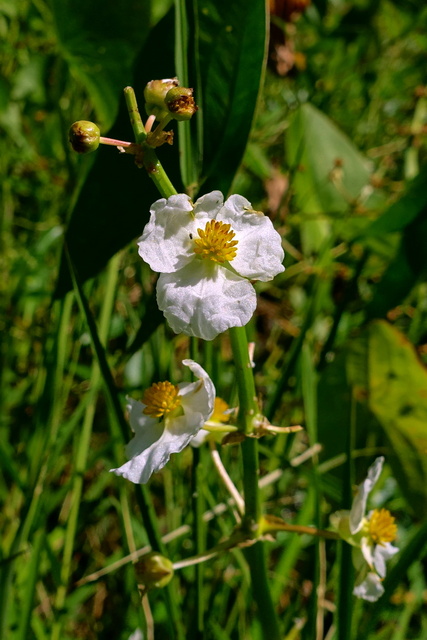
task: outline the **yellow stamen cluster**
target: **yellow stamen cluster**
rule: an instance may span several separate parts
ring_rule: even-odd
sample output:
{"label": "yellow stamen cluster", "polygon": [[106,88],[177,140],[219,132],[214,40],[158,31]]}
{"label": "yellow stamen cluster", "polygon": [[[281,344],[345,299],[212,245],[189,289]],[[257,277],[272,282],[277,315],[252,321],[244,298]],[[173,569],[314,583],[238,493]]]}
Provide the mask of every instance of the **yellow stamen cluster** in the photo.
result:
{"label": "yellow stamen cluster", "polygon": [[373,542],[377,544],[383,544],[387,542],[391,542],[396,538],[397,526],[395,523],[395,519],[387,509],[375,509],[372,514],[369,521],[369,533]]}
{"label": "yellow stamen cluster", "polygon": [[160,417],[173,411],[179,407],[181,403],[181,399],[178,393],[179,390],[177,386],[170,383],[169,381],[155,383],[143,393],[142,401],[146,406],[143,413],[152,417],[160,418]]}
{"label": "yellow stamen cluster", "polygon": [[210,419],[213,422],[228,423],[230,419],[230,414],[225,412],[229,409],[229,405],[220,397],[216,397],[214,403],[214,410],[212,415]]}
{"label": "yellow stamen cluster", "polygon": [[231,225],[215,220],[210,220],[206,225],[204,230],[198,229],[199,238],[194,238],[194,250],[196,254],[205,259],[220,263],[233,260],[237,253],[237,248],[238,240],[233,240],[235,233],[230,230]]}

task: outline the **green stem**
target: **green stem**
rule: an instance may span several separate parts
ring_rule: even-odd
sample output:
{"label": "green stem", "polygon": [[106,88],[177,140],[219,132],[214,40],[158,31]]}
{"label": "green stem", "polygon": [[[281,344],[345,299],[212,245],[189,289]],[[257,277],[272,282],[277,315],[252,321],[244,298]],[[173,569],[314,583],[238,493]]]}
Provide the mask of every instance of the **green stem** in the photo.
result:
{"label": "green stem", "polygon": [[[235,363],[239,400],[239,429],[246,435],[253,433],[255,419],[259,412],[251,363],[249,357],[247,335],[244,327],[230,328],[230,336]],[[281,640],[280,630],[267,579],[267,571],[263,544],[260,540],[247,550],[247,558],[250,569],[253,593],[258,606],[258,613],[265,636],[272,640]],[[261,515],[261,508],[258,487],[259,466],[258,461],[258,444],[254,438],[246,438],[242,444],[243,472],[243,483],[245,499],[245,513],[244,526],[252,537],[256,536]],[[160,163],[154,150],[145,143],[146,133],[143,127],[133,90],[128,86],[125,90],[125,96],[136,141],[142,145],[143,157],[143,164],[149,175],[153,180],[162,196],[167,197],[177,193]]]}
{"label": "green stem", "polygon": [[141,145],[143,166],[163,197],[167,198],[178,193],[169,179],[160,162],[154,149],[146,143],[147,137],[147,133],[141,118],[133,87],[125,87],[124,94],[136,143]]}
{"label": "green stem", "polygon": [[[236,327],[229,330],[236,371],[239,400],[239,411],[238,418],[240,430],[247,435],[252,433],[254,425],[254,420],[259,411],[256,395],[252,366],[249,357],[247,337],[245,327]],[[258,613],[264,636],[270,640],[281,640],[281,635],[278,620],[272,600],[267,577],[267,569],[263,542],[260,541],[247,549],[245,554],[250,570],[253,595],[258,607]],[[261,514],[261,506],[258,485],[259,470],[258,443],[255,438],[246,438],[242,444],[243,474],[243,482],[245,502],[245,516],[243,525],[251,536],[256,536]]]}
{"label": "green stem", "polygon": [[139,144],[143,143],[147,137],[147,133],[143,124],[139,110],[134,90],[132,87],[129,86],[124,89],[124,95],[130,119],[131,124],[135,137],[135,141]]}
{"label": "green stem", "polygon": [[163,168],[154,150],[146,144],[142,144],[143,152],[143,164],[150,178],[152,179],[160,193],[165,198],[172,196],[170,195],[178,194]]}
{"label": "green stem", "polygon": [[232,327],[229,331],[235,366],[239,400],[239,428],[246,434],[252,433],[254,426],[253,422],[255,417],[259,412],[255,388],[253,373],[248,350],[248,343],[245,327]]}

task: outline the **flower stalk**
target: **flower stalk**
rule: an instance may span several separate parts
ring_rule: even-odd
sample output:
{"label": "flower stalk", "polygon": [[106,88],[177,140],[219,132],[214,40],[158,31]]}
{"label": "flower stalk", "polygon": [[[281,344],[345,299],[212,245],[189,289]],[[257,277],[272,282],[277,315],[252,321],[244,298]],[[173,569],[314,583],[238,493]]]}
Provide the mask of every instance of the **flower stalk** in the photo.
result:
{"label": "flower stalk", "polygon": [[[263,544],[259,538],[260,534],[261,506],[258,485],[259,469],[258,446],[256,438],[246,437],[242,443],[244,503],[244,516],[239,536],[255,542],[245,551],[250,570],[253,594],[258,607],[258,613],[265,637],[271,640],[281,640],[281,634],[268,582],[265,556]],[[188,335],[195,335],[210,340],[225,329],[229,328],[237,379],[239,401],[238,428],[245,436],[252,436],[262,417],[259,412],[248,342],[244,326],[232,326],[228,325],[210,335],[202,335],[192,332],[189,328],[184,332]],[[142,123],[133,89],[128,86],[125,90],[125,97],[136,141],[142,147],[142,164],[164,198],[168,198],[177,193],[162,167],[153,148],[149,144],[147,138],[149,134]],[[274,239],[276,260],[269,273],[254,276],[262,280],[269,280],[282,270],[281,261],[283,257],[279,239]],[[230,207],[243,207],[242,212],[246,220],[254,220],[246,215],[246,209],[252,215],[250,204],[239,196],[232,196]],[[140,255],[148,262],[144,243],[151,229],[140,239]],[[218,191],[205,196],[205,202],[211,203],[212,199],[221,196]],[[267,221],[260,218],[256,222],[265,225],[267,235],[271,234]],[[184,210],[191,204],[180,200]],[[227,255],[226,260],[234,260],[234,254]],[[222,206],[219,199],[215,206],[215,210]],[[157,202],[157,207],[167,206]],[[248,277],[254,277],[252,273],[245,274]],[[194,237],[192,228],[189,238]],[[156,234],[160,233],[154,225]],[[225,547],[230,547],[230,540]],[[248,323],[246,318],[242,325]],[[155,224],[154,217],[151,225]]]}
{"label": "flower stalk", "polygon": [[[234,327],[229,330],[236,372],[239,400],[238,423],[244,434],[249,435],[253,432],[255,421],[259,412],[248,342],[245,327]],[[259,539],[254,545],[246,550],[246,557],[250,570],[253,595],[258,607],[258,613],[265,637],[271,640],[280,640],[282,636],[272,598],[267,576],[267,568],[263,542]],[[259,524],[261,517],[261,504],[258,484],[259,470],[258,441],[254,438],[246,438],[242,443],[243,479],[245,510],[243,528],[254,538],[259,537]]]}
{"label": "flower stalk", "polygon": [[141,118],[133,88],[128,86],[124,90],[124,94],[136,143],[141,145],[142,155],[142,164],[158,189],[161,195],[166,198],[178,193],[169,179],[160,162],[154,149],[147,144],[147,139],[148,135]]}

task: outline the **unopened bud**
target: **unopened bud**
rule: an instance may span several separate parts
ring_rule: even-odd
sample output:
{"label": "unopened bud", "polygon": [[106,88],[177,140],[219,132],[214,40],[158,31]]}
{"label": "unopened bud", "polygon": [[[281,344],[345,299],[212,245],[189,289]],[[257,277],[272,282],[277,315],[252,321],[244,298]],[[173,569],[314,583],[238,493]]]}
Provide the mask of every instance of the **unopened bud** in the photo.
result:
{"label": "unopened bud", "polygon": [[153,80],[148,82],[144,90],[144,96],[146,103],[145,107],[148,115],[154,114],[159,121],[169,114],[165,102],[165,98],[170,89],[177,87],[179,83],[177,78],[172,78],[170,79]]}
{"label": "unopened bud", "polygon": [[175,87],[169,90],[165,98],[165,102],[169,112],[175,120],[182,121],[189,120],[198,109],[193,97],[193,89],[182,87]]}
{"label": "unopened bud", "polygon": [[166,586],[172,578],[174,573],[172,562],[167,558],[156,552],[152,552],[142,557],[135,565],[134,564],[138,582],[147,590],[154,588],[161,588]]}
{"label": "unopened bud", "polygon": [[98,148],[100,139],[100,130],[98,126],[90,121],[76,121],[70,128],[69,133],[69,139],[74,151],[81,154],[85,154],[94,151]]}

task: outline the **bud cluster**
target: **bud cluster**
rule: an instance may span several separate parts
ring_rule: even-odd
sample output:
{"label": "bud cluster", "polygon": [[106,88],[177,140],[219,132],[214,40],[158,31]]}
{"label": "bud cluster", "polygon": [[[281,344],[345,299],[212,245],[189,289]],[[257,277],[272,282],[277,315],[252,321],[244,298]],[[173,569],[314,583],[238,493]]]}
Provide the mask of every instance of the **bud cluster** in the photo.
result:
{"label": "bud cluster", "polygon": [[198,109],[193,97],[193,89],[179,86],[178,78],[154,80],[147,83],[144,92],[144,96],[146,103],[145,107],[148,115],[155,115],[156,119],[160,121],[167,117],[181,121],[190,119]]}

